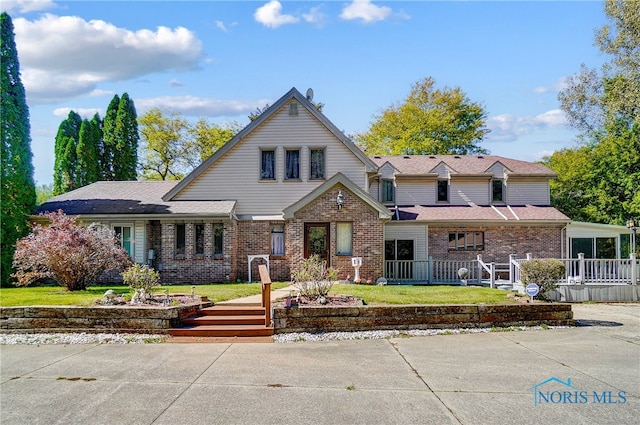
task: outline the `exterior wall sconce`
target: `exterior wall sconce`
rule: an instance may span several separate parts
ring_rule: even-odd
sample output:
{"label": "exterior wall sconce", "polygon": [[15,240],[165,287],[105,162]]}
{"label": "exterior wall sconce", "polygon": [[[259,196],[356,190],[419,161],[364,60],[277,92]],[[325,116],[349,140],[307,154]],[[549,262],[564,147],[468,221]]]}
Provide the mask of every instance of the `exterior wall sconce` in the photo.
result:
{"label": "exterior wall sconce", "polygon": [[339,211],[342,207],[344,202],[344,196],[341,191],[340,189],[339,191],[336,199],[336,203]]}

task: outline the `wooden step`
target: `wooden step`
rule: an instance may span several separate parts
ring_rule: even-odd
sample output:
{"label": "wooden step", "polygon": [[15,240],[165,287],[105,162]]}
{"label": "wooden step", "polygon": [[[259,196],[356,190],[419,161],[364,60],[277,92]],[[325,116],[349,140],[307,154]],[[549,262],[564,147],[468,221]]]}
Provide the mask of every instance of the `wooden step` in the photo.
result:
{"label": "wooden step", "polygon": [[191,318],[184,320],[184,325],[189,326],[212,325],[232,325],[236,324],[249,325],[265,325],[265,316],[263,315],[249,314],[251,315],[208,315]]}
{"label": "wooden step", "polygon": [[273,328],[262,325],[202,325],[198,326],[187,326],[180,328],[169,329],[169,334],[172,336],[209,337],[246,337],[269,336],[273,335]]}
{"label": "wooden step", "polygon": [[207,307],[200,310],[200,315],[215,316],[221,316],[228,315],[235,316],[258,315],[265,315],[265,308],[258,306],[249,306],[245,305],[239,306],[216,305],[212,307]]}

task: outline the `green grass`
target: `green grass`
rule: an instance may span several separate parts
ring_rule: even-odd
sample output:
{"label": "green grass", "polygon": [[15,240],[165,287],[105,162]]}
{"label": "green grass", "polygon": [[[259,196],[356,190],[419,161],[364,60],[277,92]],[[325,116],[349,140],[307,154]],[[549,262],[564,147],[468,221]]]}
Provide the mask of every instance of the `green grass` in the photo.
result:
{"label": "green grass", "polygon": [[385,286],[369,285],[337,284],[332,287],[331,293],[349,295],[363,299],[368,305],[403,304],[477,304],[484,303],[489,304],[514,303],[513,299],[507,297],[507,292],[503,290],[480,287],[440,286],[403,286],[389,285]]}
{"label": "green grass", "polygon": [[[88,306],[101,299],[106,290],[112,289],[118,294],[133,294],[127,286],[119,285],[110,286],[93,286],[83,291],[69,291],[61,287],[36,287],[0,288],[0,306],[21,306],[40,305],[44,306],[67,305]],[[252,295],[261,294],[261,285],[257,283],[225,284],[195,285],[195,295],[206,296],[213,302],[218,302]],[[191,294],[191,285],[171,285],[159,287],[154,290],[154,294],[163,294],[166,288],[170,294]],[[272,290],[288,286],[288,283],[272,283]]]}

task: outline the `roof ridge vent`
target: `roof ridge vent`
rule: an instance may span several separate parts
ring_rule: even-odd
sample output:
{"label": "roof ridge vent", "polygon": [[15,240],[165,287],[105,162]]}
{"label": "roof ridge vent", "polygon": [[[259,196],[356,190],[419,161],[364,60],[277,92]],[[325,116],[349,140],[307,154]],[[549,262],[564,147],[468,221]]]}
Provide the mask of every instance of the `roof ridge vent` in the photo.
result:
{"label": "roof ridge vent", "polygon": [[452,158],[458,159],[462,158],[458,155],[454,155],[454,157]]}

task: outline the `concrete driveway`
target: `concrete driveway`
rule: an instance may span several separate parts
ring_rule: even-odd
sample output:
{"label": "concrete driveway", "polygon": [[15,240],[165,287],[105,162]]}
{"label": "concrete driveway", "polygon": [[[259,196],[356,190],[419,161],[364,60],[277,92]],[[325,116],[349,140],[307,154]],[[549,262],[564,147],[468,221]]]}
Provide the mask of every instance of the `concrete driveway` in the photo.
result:
{"label": "concrete driveway", "polygon": [[238,343],[119,345],[0,345],[0,424],[13,424],[455,424],[636,424],[640,415],[640,304],[600,305],[574,305],[575,317],[584,326],[568,329],[435,336],[391,339],[283,344]]}

